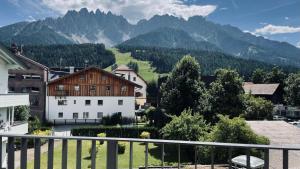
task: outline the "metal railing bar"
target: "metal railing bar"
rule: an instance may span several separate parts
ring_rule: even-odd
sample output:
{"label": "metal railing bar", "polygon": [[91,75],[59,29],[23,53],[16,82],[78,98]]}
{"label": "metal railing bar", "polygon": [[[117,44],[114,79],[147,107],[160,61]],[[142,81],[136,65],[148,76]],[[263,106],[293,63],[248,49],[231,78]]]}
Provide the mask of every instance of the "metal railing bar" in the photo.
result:
{"label": "metal railing bar", "polygon": [[232,169],[232,160],[231,162],[232,156],[232,152],[233,150],[230,146],[229,150],[228,154],[229,153],[228,157],[229,169]]}
{"label": "metal railing bar", "polygon": [[40,163],[41,147],[41,139],[39,138],[34,138],[34,169],[40,169]]}
{"label": "metal railing bar", "polygon": [[264,169],[269,169],[269,149],[265,149],[264,152]]}
{"label": "metal railing bar", "polygon": [[37,138],[54,139],[58,139],[79,140],[91,140],[108,141],[139,142],[148,143],[152,143],[163,144],[161,143],[170,144],[193,145],[203,146],[224,147],[240,148],[267,149],[277,149],[281,150],[285,149],[290,150],[300,150],[300,146],[298,145],[270,145],[250,144],[226,143],[214,142],[210,142],[190,141],[170,140],[152,139],[141,139],[129,138],[125,138],[99,137],[92,137],[72,136],[43,136],[29,135],[9,134],[0,134],[0,137],[6,137],[27,138]]}
{"label": "metal railing bar", "polygon": [[251,169],[250,160],[250,149],[247,149],[246,152],[246,163],[247,169]]}
{"label": "metal railing bar", "polygon": [[148,169],[148,142],[146,142],[145,145],[145,169]]}
{"label": "metal railing bar", "polygon": [[129,157],[129,169],[132,169],[133,167],[133,142],[130,142],[130,146]]}
{"label": "metal railing bar", "polygon": [[54,139],[49,139],[48,142],[48,155],[47,168],[49,169],[53,169],[53,160],[54,146]]}
{"label": "metal railing bar", "polygon": [[180,163],[181,165],[180,159],[181,161],[180,156],[180,144],[178,144],[178,169],[180,169]]}
{"label": "metal railing bar", "polygon": [[[3,144],[2,140],[3,142],[1,135],[0,138],[0,145],[1,143],[0,148],[0,152],[2,152],[2,142]],[[2,153],[0,153],[0,164],[1,166],[0,167],[2,167]]]}
{"label": "metal railing bar", "polygon": [[195,151],[194,159],[195,161],[195,169],[197,169],[197,162],[198,164],[197,155],[197,146],[194,147]]}
{"label": "metal railing bar", "polygon": [[164,144],[161,144],[161,163],[162,169],[164,169]]}
{"label": "metal railing bar", "polygon": [[212,147],[211,150],[211,169],[214,169],[214,157],[215,155],[214,153],[215,149],[214,151],[215,147]]}
{"label": "metal railing bar", "polygon": [[92,140],[91,155],[91,169],[95,169],[96,165],[96,140]]}
{"label": "metal railing bar", "polygon": [[82,147],[82,141],[81,140],[77,140],[76,151],[76,169],[81,169],[81,161]]}
{"label": "metal railing bar", "polygon": [[62,162],[61,166],[62,164],[62,169],[67,169],[68,152],[68,141],[67,139],[63,139],[62,142]]}
{"label": "metal railing bar", "polygon": [[15,138],[13,137],[8,137],[8,149],[7,147],[8,154],[8,158],[7,163],[8,169],[14,169],[14,163],[15,159],[14,154],[14,142]]}
{"label": "metal railing bar", "polygon": [[283,150],[283,169],[288,169],[288,150],[284,149],[286,150]]}
{"label": "metal railing bar", "polygon": [[27,149],[28,143],[27,138],[22,138],[21,141],[21,147],[20,160],[21,158],[20,163],[20,165],[21,169],[27,169]]}

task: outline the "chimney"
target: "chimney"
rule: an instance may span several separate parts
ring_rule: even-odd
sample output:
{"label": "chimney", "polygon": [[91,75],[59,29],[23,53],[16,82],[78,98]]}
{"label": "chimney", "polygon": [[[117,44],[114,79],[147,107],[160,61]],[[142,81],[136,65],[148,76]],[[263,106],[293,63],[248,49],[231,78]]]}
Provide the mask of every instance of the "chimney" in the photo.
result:
{"label": "chimney", "polygon": [[74,73],[75,67],[74,66],[70,66],[69,68],[69,72],[70,74]]}

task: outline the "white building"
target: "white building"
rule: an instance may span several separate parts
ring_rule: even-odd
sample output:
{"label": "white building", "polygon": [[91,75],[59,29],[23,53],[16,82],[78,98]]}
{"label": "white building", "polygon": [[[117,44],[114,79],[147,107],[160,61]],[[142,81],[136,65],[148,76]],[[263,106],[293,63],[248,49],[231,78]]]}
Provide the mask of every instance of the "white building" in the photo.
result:
{"label": "white building", "polygon": [[135,88],[139,88],[142,87],[125,79],[95,67],[91,67],[86,69],[78,71],[72,74],[61,77],[48,83],[47,89],[46,108],[46,118],[49,122],[57,124],[58,123],[95,123],[100,122],[103,116],[111,115],[114,113],[121,113],[123,118],[124,117],[134,118],[135,114],[135,98],[134,94]]}
{"label": "white building", "polygon": [[133,70],[128,67],[129,66],[123,65],[119,65],[114,71],[113,69],[113,73],[124,78],[141,86],[143,87],[141,88],[136,88],[135,92],[136,100],[136,104],[140,106],[143,106],[147,101],[146,97],[147,95],[147,91],[146,93],[147,88],[147,84],[145,80],[138,74]]}
{"label": "white building", "polygon": [[[14,69],[25,68],[22,64],[18,62],[14,55],[10,53],[10,52],[0,45],[0,133],[2,134],[6,133],[21,134],[26,134],[28,131],[28,122],[20,122],[14,121],[14,107],[22,105],[29,105],[29,94],[22,94],[8,93],[8,69]],[[7,161],[6,158],[6,152],[7,138],[2,138],[2,164],[2,168],[6,168]]]}

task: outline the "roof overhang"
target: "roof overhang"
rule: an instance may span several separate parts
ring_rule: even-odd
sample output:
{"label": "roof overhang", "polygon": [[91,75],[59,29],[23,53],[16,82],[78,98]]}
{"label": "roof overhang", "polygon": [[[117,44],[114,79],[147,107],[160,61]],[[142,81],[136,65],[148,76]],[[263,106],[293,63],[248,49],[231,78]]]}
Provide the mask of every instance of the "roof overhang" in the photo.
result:
{"label": "roof overhang", "polygon": [[26,69],[26,67],[23,63],[19,62],[15,55],[13,54],[4,47],[1,44],[0,47],[0,57],[3,61],[7,63],[9,69]]}

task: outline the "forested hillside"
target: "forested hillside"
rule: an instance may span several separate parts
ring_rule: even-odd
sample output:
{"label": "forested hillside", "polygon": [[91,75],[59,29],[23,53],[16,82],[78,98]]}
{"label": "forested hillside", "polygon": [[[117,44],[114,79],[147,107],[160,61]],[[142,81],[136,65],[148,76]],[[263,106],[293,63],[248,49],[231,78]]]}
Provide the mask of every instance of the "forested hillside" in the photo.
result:
{"label": "forested hillside", "polygon": [[85,65],[85,61],[88,61],[88,65],[100,66],[100,67],[104,68],[115,63],[115,58],[114,54],[110,51],[105,49],[105,46],[102,44],[74,44],[72,45],[65,45],[33,46],[24,46],[23,49],[24,55],[40,63],[50,67],[67,66],[77,66],[82,67]]}
{"label": "forested hillside", "polygon": [[[150,61],[153,67],[155,67],[157,72],[162,73],[170,72],[173,67],[177,61],[181,59],[185,55],[190,55],[196,58],[199,63],[200,63],[203,75],[212,75],[216,69],[221,68],[232,68],[237,70],[241,75],[246,76],[250,75],[254,69],[259,68],[266,70],[270,70],[276,65],[267,64],[262,62],[237,58],[223,53],[217,52],[201,51],[197,50],[177,49],[164,48],[152,47],[143,47],[121,46],[117,46],[121,52],[131,52],[131,54],[135,59]],[[283,70],[287,72],[293,72],[297,71],[297,68],[289,66],[291,67],[282,67]]]}

